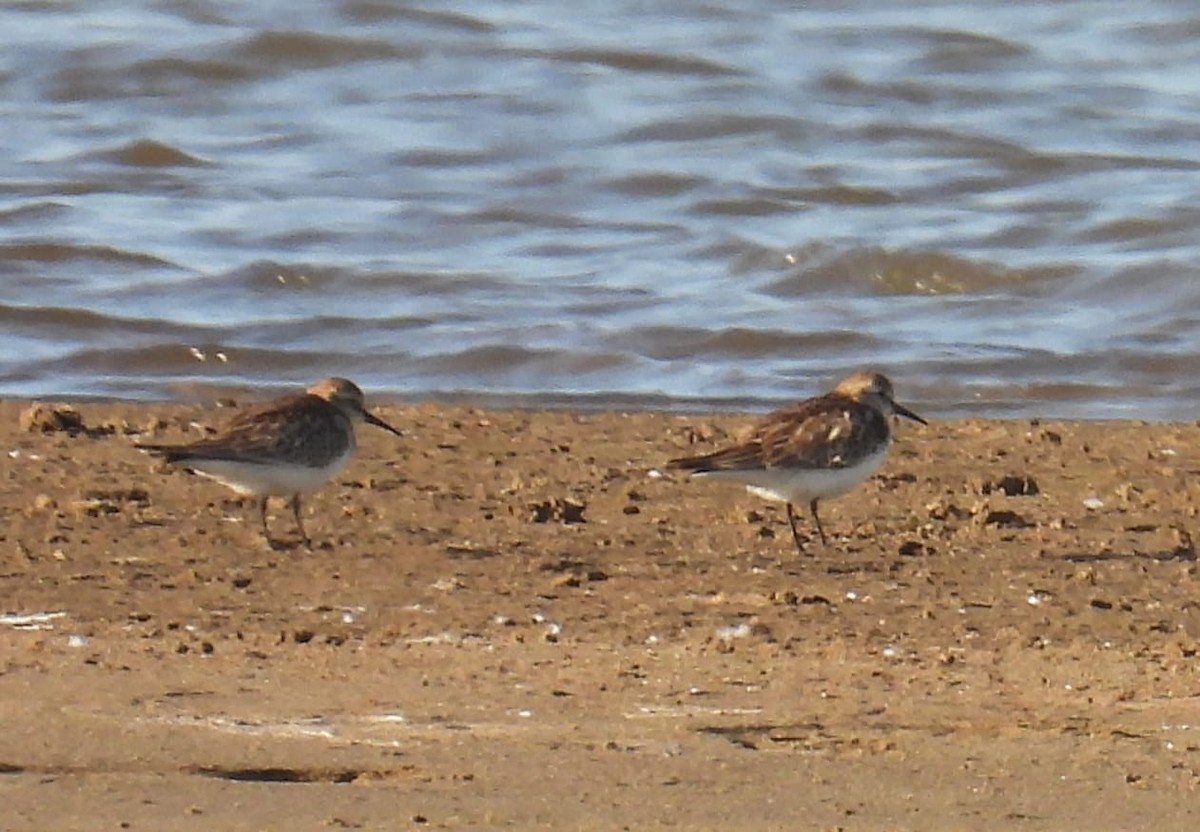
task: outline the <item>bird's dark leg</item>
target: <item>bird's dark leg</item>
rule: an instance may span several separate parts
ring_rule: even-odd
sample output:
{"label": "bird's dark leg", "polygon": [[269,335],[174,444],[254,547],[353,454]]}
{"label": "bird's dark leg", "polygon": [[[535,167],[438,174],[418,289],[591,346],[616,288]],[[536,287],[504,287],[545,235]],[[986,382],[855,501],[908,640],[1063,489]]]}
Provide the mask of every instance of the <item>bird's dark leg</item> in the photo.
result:
{"label": "bird's dark leg", "polygon": [[789,502],[787,505],[787,514],[791,528],[795,545],[797,549],[798,554],[802,556],[804,554],[799,532],[797,525],[797,521],[793,505]]}
{"label": "bird's dark leg", "polygon": [[262,532],[265,540],[269,548],[274,548],[274,543],[271,537],[267,521],[267,508],[268,498],[265,494],[259,497],[258,505]]}
{"label": "bird's dark leg", "polygon": [[298,493],[292,496],[290,502],[297,528],[299,531],[301,540],[306,549],[312,551],[312,544],[304,528],[302,521],[300,507],[301,499]]}
{"label": "bird's dark leg", "polygon": [[814,498],[810,503],[810,510],[823,545],[826,546],[828,545],[827,539],[822,527],[817,510],[818,501]]}

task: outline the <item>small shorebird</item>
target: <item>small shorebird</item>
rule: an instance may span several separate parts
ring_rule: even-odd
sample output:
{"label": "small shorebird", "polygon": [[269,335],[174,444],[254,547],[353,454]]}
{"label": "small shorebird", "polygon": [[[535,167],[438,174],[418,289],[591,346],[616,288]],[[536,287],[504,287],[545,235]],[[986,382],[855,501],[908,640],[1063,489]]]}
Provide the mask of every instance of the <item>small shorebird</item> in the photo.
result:
{"label": "small shorebird", "polygon": [[267,525],[266,510],[269,496],[287,496],[304,546],[313,548],[301,521],[300,495],[317,489],[340,472],[352,458],[356,446],[354,424],[361,420],[401,436],[400,432],[365,409],[363,391],[348,379],[334,377],[321,381],[302,394],[280,398],[240,414],[222,430],[209,437],[184,445],[140,444],[136,447],[224,484],[241,495],[258,495],[262,531],[269,546],[275,547]]}
{"label": "small shorebird", "polygon": [[807,502],[823,545],[828,543],[817,512],[818,500],[843,495],[865,480],[884,463],[891,440],[889,417],[896,414],[926,425],[926,420],[894,401],[892,384],[884,375],[873,372],[858,372],[842,380],[832,391],[769,414],[757,424],[747,440],[711,454],[671,460],[667,467],[687,471],[694,475],[728,479],[743,484],[749,492],[769,500],[785,502],[797,552],[803,552],[793,503]]}

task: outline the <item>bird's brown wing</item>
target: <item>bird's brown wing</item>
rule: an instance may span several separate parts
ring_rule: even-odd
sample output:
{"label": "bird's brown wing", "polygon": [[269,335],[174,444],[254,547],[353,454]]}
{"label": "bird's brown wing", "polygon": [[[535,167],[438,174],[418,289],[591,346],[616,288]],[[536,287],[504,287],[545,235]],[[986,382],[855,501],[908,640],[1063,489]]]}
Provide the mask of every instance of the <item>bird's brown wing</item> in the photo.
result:
{"label": "bird's brown wing", "polygon": [[239,414],[216,434],[186,445],[143,445],[138,447],[161,455],[169,462],[209,459],[270,462],[285,459],[325,458],[338,455],[347,446],[346,435],[335,422],[341,417],[325,401],[304,393],[300,396],[274,401]]}
{"label": "bird's brown wing", "polygon": [[843,396],[825,395],[772,413],[760,422],[746,441],[711,454],[673,460],[668,463],[670,467],[699,473],[774,468],[838,468],[853,464],[888,441],[887,417],[873,408]]}

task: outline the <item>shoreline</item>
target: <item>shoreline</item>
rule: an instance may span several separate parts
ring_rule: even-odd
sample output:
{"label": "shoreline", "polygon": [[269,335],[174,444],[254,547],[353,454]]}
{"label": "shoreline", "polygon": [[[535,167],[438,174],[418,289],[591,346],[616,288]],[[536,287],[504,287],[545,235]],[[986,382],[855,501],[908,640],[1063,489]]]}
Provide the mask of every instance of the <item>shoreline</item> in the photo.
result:
{"label": "shoreline", "polygon": [[[804,398],[827,392],[818,383],[798,390],[795,396],[769,399],[727,396],[683,398],[661,394],[620,394],[607,392],[591,394],[511,394],[474,391],[438,391],[409,394],[382,392],[364,388],[369,405],[397,409],[432,407],[494,411],[608,413],[638,413],[693,417],[716,416],[755,418]],[[303,390],[307,385],[303,381],[269,386],[204,383],[174,385],[181,391],[178,395],[162,398],[120,398],[96,395],[53,394],[42,396],[0,396],[0,401],[24,407],[37,402],[75,406],[151,408],[191,407],[200,410],[217,408],[219,402],[236,402],[244,405]],[[1095,423],[1185,425],[1200,422],[1194,417],[1124,418],[1103,415],[1095,417],[1035,410],[1021,400],[998,400],[951,405],[905,398],[902,388],[900,398],[934,422],[949,423],[977,420],[1005,422],[1036,421],[1091,424]],[[1137,413],[1137,402],[1121,404],[1120,409]],[[1046,407],[1076,403],[1075,398],[1058,402],[1044,402]]]}
{"label": "shoreline", "polygon": [[[372,408],[408,436],[359,428],[360,454],[335,481],[305,501],[305,522],[316,550],[263,548],[249,502],[202,478],[162,470],[133,448],[128,428],[150,428],[158,442],[198,437],[193,421],[226,420],[229,411],[170,404],[76,403],[93,435],[21,431],[22,401],[0,401],[0,428],[8,451],[1,487],[4,614],[64,612],[30,630],[0,622],[0,769],[11,807],[5,828],[261,829],[281,826],[477,828],[785,828],[804,816],[814,828],[1026,828],[1192,828],[1200,782],[1200,663],[1195,532],[1200,429],[1195,423],[961,421],[899,426],[888,464],[861,488],[820,508],[832,545],[796,555],[783,511],[734,486],[649,474],[670,457],[720,445],[753,415],[501,410],[431,404]],[[287,508],[272,503],[273,526],[289,532]]]}

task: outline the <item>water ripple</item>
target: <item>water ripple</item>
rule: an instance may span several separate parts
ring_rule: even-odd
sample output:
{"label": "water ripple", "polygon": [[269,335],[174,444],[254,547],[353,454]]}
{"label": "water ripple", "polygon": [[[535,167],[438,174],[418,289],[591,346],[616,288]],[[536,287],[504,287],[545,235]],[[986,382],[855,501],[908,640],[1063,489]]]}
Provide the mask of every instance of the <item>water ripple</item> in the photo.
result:
{"label": "water ripple", "polygon": [[963,414],[1194,417],[1196,387],[1188,371],[1199,355],[1200,194],[1193,67],[1200,58],[1200,16],[1187,4],[917,2],[904,7],[854,0],[839,4],[649,4],[482,0],[468,9],[350,0],[303,6],[233,1],[137,5],[24,3],[0,7],[5,43],[0,79],[11,137],[0,166],[0,395],[203,396],[203,390],[260,385],[271,391],[334,373],[354,377],[375,394],[569,405],[764,408],[817,391],[853,368],[875,365],[894,375],[905,399],[931,416]]}

